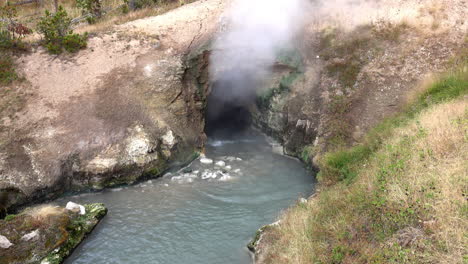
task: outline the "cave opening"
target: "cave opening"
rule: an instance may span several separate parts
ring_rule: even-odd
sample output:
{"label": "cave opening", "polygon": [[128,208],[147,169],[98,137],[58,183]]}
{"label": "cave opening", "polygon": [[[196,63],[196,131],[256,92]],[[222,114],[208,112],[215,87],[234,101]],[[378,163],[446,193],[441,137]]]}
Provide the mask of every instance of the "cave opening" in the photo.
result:
{"label": "cave opening", "polygon": [[211,91],[207,99],[207,106],[205,114],[205,132],[209,138],[230,138],[243,133],[251,126],[252,118],[251,119],[250,107],[255,99],[255,79],[248,76],[250,75],[240,72],[233,72],[223,75],[223,77],[213,82],[211,86]]}

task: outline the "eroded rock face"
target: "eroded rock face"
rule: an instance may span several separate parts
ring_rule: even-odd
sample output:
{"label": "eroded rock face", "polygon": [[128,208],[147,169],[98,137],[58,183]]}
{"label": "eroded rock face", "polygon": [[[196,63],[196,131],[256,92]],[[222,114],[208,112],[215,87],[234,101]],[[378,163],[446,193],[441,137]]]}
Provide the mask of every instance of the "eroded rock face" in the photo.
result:
{"label": "eroded rock face", "polygon": [[315,89],[314,84],[311,80],[316,77],[315,68],[304,64],[305,58],[300,50],[293,50],[281,55],[274,66],[272,76],[269,83],[260,89],[255,106],[251,108],[254,124],[258,127],[278,140],[283,144],[283,149],[286,154],[294,156],[299,156],[305,144],[312,142],[317,135],[319,120],[320,106],[321,102],[319,98],[313,93]]}
{"label": "eroded rock face", "polygon": [[[172,166],[178,166],[190,160],[202,147],[205,141],[203,112],[206,93],[207,60],[206,52],[200,47],[210,39],[217,25],[216,21],[223,9],[223,0],[208,0],[194,3],[160,16],[139,20],[115,27],[111,32],[102,34],[90,39],[88,47],[73,57],[54,57],[39,49],[18,59],[19,67],[27,81],[12,85],[11,90],[21,89],[25,92],[22,108],[11,108],[7,105],[0,118],[0,216],[12,208],[29,203],[54,198],[66,191],[76,191],[88,189],[101,189],[109,186],[132,183],[142,178],[156,177]],[[199,21],[199,23],[190,23],[186,21]]]}

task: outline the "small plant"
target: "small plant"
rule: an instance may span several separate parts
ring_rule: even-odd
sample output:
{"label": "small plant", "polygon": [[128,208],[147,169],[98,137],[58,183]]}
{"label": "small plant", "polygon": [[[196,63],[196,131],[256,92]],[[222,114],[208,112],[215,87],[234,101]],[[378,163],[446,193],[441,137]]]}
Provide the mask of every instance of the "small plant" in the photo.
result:
{"label": "small plant", "polygon": [[121,8],[121,12],[124,14],[125,14],[129,13],[130,9],[129,8],[129,0],[124,0],[123,2],[125,3],[119,8]]}
{"label": "small plant", "polygon": [[27,35],[32,33],[32,30],[20,23],[16,20],[17,12],[15,7],[8,4],[4,6],[0,6],[0,49],[25,49],[25,47],[21,40],[23,38]]}
{"label": "small plant", "polygon": [[78,7],[82,9],[83,15],[88,15],[87,21],[91,24],[95,23],[97,19],[98,19],[102,17],[102,9],[101,0],[76,0],[76,3]]}
{"label": "small plant", "polygon": [[44,44],[48,51],[53,54],[58,54],[62,52],[63,48],[69,52],[75,52],[86,47],[87,34],[83,35],[76,34],[70,29],[71,25],[71,20],[68,16],[67,12],[63,8],[62,6],[59,6],[57,12],[53,14],[46,10],[45,12],[45,16],[41,18],[40,22],[38,24],[38,31],[43,35],[44,39]]}

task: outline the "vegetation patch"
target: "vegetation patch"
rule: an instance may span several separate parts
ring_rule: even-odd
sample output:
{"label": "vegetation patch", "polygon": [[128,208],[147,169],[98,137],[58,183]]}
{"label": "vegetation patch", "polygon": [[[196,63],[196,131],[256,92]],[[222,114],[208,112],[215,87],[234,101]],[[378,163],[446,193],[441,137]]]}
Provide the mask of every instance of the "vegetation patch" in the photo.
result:
{"label": "vegetation patch", "polygon": [[290,87],[294,81],[300,74],[297,72],[292,72],[287,75],[283,76],[281,80],[280,81],[278,86],[262,91],[261,92],[257,94],[256,102],[257,106],[261,109],[269,109],[271,105],[271,100],[276,96],[284,93],[290,91]]}
{"label": "vegetation patch", "polygon": [[75,34],[71,29],[71,18],[69,18],[67,13],[62,6],[59,6],[58,11],[54,13],[52,13],[47,10],[45,12],[45,16],[41,18],[40,22],[38,24],[38,30],[43,36],[43,44],[51,54],[60,54],[64,49],[70,52],[77,52],[78,50],[86,48],[87,42],[87,32],[83,35]]}
{"label": "vegetation patch", "polygon": [[64,230],[67,232],[67,237],[66,241],[50,253],[49,253],[47,257],[42,260],[42,262],[47,262],[51,264],[58,264],[62,263],[65,258],[69,255],[94,228],[98,223],[107,213],[107,208],[105,208],[104,204],[97,203],[93,204],[89,204],[85,205],[86,213],[85,215],[80,215],[73,217]]}
{"label": "vegetation patch", "polygon": [[271,100],[275,97],[289,91],[295,80],[300,77],[303,72],[303,65],[302,58],[300,54],[297,50],[284,50],[278,53],[276,64],[286,66],[291,69],[288,73],[281,77],[281,79],[276,87],[273,87],[269,89],[263,90],[257,93],[256,101],[256,105],[261,109],[269,109],[271,106]]}
{"label": "vegetation patch", "polygon": [[0,233],[6,237],[12,244],[8,249],[0,248],[0,263],[39,263],[44,260],[51,264],[62,263],[63,259],[70,254],[73,250],[106,214],[107,210],[103,204],[85,204],[86,214],[82,215],[54,206],[45,206],[28,209],[17,215],[10,215],[0,221]]}
{"label": "vegetation patch", "polygon": [[0,57],[0,85],[5,85],[9,84],[15,80],[19,79],[18,75],[15,70],[15,66],[12,57],[6,54],[1,54]]}
{"label": "vegetation patch", "polygon": [[76,3],[78,7],[82,9],[82,14],[87,17],[86,19],[88,23],[92,24],[96,22],[96,20],[102,17],[102,11],[103,13],[101,0],[76,0]]}
{"label": "vegetation patch", "polygon": [[423,92],[400,113],[385,120],[369,132],[361,144],[325,154],[320,161],[319,182],[330,185],[306,203],[289,209],[282,218],[281,224],[268,230],[274,240],[269,243],[265,263],[465,263],[468,252],[465,246],[468,242],[468,231],[466,192],[468,186],[466,182],[468,143],[467,139],[468,123],[468,103],[465,98],[468,93],[468,74],[463,67],[440,78]]}
{"label": "vegetation patch", "polygon": [[15,64],[12,56],[16,53],[25,51],[27,49],[22,40],[25,36],[32,33],[32,30],[17,21],[17,9],[11,5],[7,4],[0,7],[0,85],[7,85],[16,80],[20,79],[15,70]]}

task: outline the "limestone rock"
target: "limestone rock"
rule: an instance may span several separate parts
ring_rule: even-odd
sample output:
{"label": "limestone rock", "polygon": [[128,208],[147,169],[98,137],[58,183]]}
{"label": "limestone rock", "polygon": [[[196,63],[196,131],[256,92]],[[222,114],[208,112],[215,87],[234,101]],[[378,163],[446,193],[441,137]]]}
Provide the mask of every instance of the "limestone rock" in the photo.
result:
{"label": "limestone rock", "polygon": [[26,241],[34,240],[37,239],[37,238],[39,234],[39,229],[37,229],[21,237],[21,240]]}
{"label": "limestone rock", "polygon": [[69,201],[66,205],[66,209],[71,211],[78,212],[79,212],[80,215],[84,215],[86,214],[86,210],[85,207],[79,204],[77,204],[73,202]]}
{"label": "limestone rock", "polygon": [[0,248],[2,248],[6,249],[12,246],[13,245],[5,236],[1,235],[0,236]]}
{"label": "limestone rock", "polygon": [[177,142],[177,141],[173,134],[172,130],[168,130],[168,131],[162,138],[164,146],[165,144],[170,150]]}

